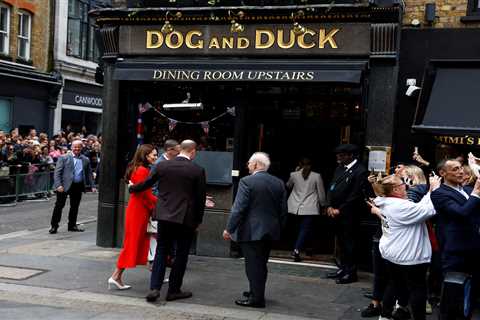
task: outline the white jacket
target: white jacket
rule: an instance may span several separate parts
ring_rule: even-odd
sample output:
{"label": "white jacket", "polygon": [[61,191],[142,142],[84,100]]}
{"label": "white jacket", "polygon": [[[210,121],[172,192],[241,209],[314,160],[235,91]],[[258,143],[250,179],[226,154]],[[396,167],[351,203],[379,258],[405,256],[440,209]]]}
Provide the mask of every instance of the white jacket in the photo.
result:
{"label": "white jacket", "polygon": [[430,193],[427,193],[420,202],[414,203],[409,200],[391,197],[377,197],[374,201],[381,211],[383,217],[382,222],[382,235],[379,245],[380,252],[383,258],[393,263],[401,265],[414,265],[418,264],[429,263],[431,259],[432,250],[425,221],[436,214],[436,212],[430,198]]}
{"label": "white jacket", "polygon": [[287,185],[288,188],[293,188],[288,200],[288,212],[292,214],[301,215],[319,215],[321,206],[326,204],[325,190],[324,189],[323,181],[320,174],[312,171],[306,180],[303,177],[301,171],[291,172]]}

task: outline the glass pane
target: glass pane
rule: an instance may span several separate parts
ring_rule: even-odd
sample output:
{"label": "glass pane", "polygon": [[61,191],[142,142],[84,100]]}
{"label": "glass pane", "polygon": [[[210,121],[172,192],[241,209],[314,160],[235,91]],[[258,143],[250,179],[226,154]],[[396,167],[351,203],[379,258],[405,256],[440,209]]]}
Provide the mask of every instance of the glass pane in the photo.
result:
{"label": "glass pane", "polygon": [[88,42],[88,24],[84,23],[82,23],[82,29],[81,42],[81,46],[82,58],[86,60],[87,60],[88,54],[87,50]]}
{"label": "glass pane", "polygon": [[82,9],[81,14],[82,20],[83,22],[87,22],[88,20],[88,6],[87,4],[83,4],[81,5]]}
{"label": "glass pane", "polygon": [[69,13],[68,13],[70,17],[80,17],[80,4],[79,0],[69,0]]}
{"label": "glass pane", "polygon": [[7,131],[11,130],[10,129],[10,119],[11,101],[6,99],[0,99],[0,130]]}
{"label": "glass pane", "polygon": [[9,53],[7,53],[6,42],[6,38],[5,34],[0,33],[0,53],[7,54]]}
{"label": "glass pane", "polygon": [[22,29],[20,34],[23,36],[28,38],[29,34],[28,34],[29,32],[30,16],[25,14],[22,14],[21,16],[22,22],[23,20],[22,25],[23,29]]}
{"label": "glass pane", "polygon": [[4,31],[6,32],[8,28],[8,12],[7,8],[1,7],[0,8],[0,30]]}
{"label": "glass pane", "polygon": [[19,57],[26,59],[28,58],[27,55],[27,40],[20,38],[18,40],[18,53]]}
{"label": "glass pane", "polygon": [[71,19],[69,19],[68,22],[67,43],[67,54],[76,56],[80,56],[80,22],[79,20]]}

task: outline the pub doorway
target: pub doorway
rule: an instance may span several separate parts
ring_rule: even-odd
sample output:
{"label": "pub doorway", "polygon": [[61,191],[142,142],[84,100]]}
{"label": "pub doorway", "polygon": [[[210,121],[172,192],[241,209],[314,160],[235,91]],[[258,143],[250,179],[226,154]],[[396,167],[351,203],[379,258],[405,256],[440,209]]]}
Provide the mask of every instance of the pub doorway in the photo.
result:
{"label": "pub doorway", "polygon": [[[295,171],[301,157],[307,157],[312,161],[313,170],[321,174],[326,192],[336,166],[336,161],[332,150],[340,143],[351,143],[364,145],[365,123],[364,97],[361,87],[330,83],[313,85],[297,84],[275,85],[270,84],[250,86],[246,95],[250,98],[247,105],[248,128],[247,155],[259,150],[266,152],[270,155],[272,163],[270,172],[287,183],[291,171]],[[320,261],[331,260],[334,249],[333,221],[323,215],[316,218],[313,234],[306,245],[306,250],[302,256],[307,260]],[[298,218],[289,214],[287,227],[281,240],[274,247],[273,256],[287,258],[292,250],[298,231]]]}
{"label": "pub doorway", "polygon": [[[269,172],[286,182],[302,157],[309,157],[313,163],[313,170],[321,173],[326,191],[336,166],[333,150],[339,143],[353,143],[364,146],[365,124],[365,94],[361,86],[333,83],[236,83],[130,82],[124,81],[121,86],[125,88],[125,102],[128,108],[125,118],[142,120],[142,143],[152,143],[160,149],[166,139],[193,139],[200,143],[200,149],[205,157],[206,170],[219,172],[218,177],[231,176],[231,181],[217,179],[211,183],[219,186],[209,190],[217,192],[215,209],[230,210],[231,202],[222,203],[223,193],[218,191],[231,185],[234,195],[239,178],[248,174],[246,163],[252,152],[263,151],[270,155],[272,162]],[[332,221],[321,215],[317,220],[313,236],[306,247],[311,256],[305,256],[307,260],[330,260],[334,251],[334,240]],[[283,238],[274,245],[273,256],[289,258],[297,231],[295,219],[291,219]],[[130,120],[126,136],[130,143],[130,158],[138,143],[138,123]],[[169,104],[182,104],[202,104],[202,108],[165,108]],[[219,154],[231,154],[231,158],[226,157],[224,162],[217,162]]]}

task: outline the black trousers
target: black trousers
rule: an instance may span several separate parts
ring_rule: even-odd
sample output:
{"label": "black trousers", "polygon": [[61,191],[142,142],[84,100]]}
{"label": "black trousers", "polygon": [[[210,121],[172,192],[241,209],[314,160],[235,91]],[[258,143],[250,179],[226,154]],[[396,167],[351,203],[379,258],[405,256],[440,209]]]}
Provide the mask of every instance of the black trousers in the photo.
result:
{"label": "black trousers", "polygon": [[335,226],[338,243],[340,247],[340,268],[345,270],[348,273],[356,273],[356,236],[358,228],[358,221],[354,218],[350,216],[351,214],[349,213],[345,216],[339,216]]}
{"label": "black trousers", "polygon": [[150,288],[160,290],[162,286],[165,275],[167,260],[167,255],[173,251],[175,246],[175,256],[169,278],[169,288],[168,292],[173,293],[180,291],[183,282],[183,278],[185,273],[188,260],[189,251],[195,231],[191,228],[181,224],[165,221],[158,221],[157,238],[157,247],[152,269]]}
{"label": "black trousers", "polygon": [[[373,291],[372,295],[374,300],[378,301],[382,301],[385,293],[386,288],[388,284],[389,278],[387,260],[383,259],[379,250],[379,240],[372,240],[372,251],[373,273],[374,277],[373,284]],[[398,300],[399,305],[403,307],[407,307],[409,298],[408,291],[406,285],[404,285],[401,287],[396,289],[395,295]]]}
{"label": "black trousers", "polygon": [[390,316],[394,308],[397,297],[397,292],[401,291],[406,286],[408,290],[410,303],[412,314],[414,320],[426,320],[425,310],[426,311],[427,288],[426,279],[426,275],[429,264],[405,265],[399,265],[387,261],[388,274],[389,280],[387,287],[384,294],[382,316]]}
{"label": "black trousers", "polygon": [[268,271],[267,265],[272,244],[270,239],[263,239],[265,240],[256,241],[240,242],[239,244],[242,250],[245,260],[245,270],[249,283],[251,296],[250,297],[251,302],[262,303],[265,301],[265,288]]}
{"label": "black trousers", "polygon": [[83,193],[85,188],[83,182],[79,183],[72,183],[70,189],[66,192],[56,192],[56,200],[51,220],[51,227],[58,228],[60,220],[62,215],[62,211],[66,203],[67,197],[70,197],[70,207],[68,219],[68,228],[72,228],[76,226],[78,213],[78,210]]}

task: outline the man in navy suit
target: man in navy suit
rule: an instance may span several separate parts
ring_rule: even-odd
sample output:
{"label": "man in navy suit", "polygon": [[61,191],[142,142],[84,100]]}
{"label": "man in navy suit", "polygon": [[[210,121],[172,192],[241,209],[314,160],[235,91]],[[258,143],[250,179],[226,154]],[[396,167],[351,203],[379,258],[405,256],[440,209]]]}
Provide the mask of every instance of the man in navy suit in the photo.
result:
{"label": "man in navy suit", "polygon": [[466,186],[462,188],[463,174],[463,168],[460,162],[454,159],[447,159],[440,162],[437,168],[439,173],[443,179],[443,184],[431,194],[431,200],[438,214],[438,228],[439,238],[442,254],[442,268],[444,272],[464,272],[472,275],[474,284],[478,283],[480,267],[480,179],[477,180],[473,188]]}
{"label": "man in navy suit", "polygon": [[265,307],[264,293],[268,270],[267,265],[272,241],[280,239],[280,233],[287,216],[287,195],[284,182],[266,172],[271,164],[268,155],[262,152],[255,152],[248,161],[249,175],[240,180],[237,194],[223,236],[225,240],[232,240],[239,243],[245,258],[245,267],[250,286],[250,291],[242,293],[246,299],[235,300],[235,303],[240,306],[261,308]]}

